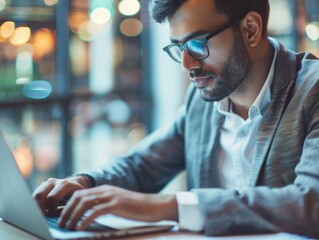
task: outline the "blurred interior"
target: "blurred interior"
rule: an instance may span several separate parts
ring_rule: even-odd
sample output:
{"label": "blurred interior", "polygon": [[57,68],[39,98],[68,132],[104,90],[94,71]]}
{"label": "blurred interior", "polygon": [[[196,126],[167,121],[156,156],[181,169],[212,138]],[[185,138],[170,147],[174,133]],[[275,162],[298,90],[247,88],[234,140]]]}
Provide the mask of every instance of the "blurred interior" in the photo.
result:
{"label": "blurred interior", "polygon": [[[16,159],[18,166],[32,189],[48,177],[64,177],[79,171],[94,169],[109,163],[116,157],[125,154],[147,134],[170,121],[183,101],[185,90],[189,82],[179,65],[171,61],[161,49],[169,43],[169,30],[167,24],[162,25],[154,23],[150,18],[148,12],[148,1],[130,0],[0,0],[0,127]],[[319,57],[319,0],[271,0],[271,12],[269,26],[270,35],[276,37],[286,46],[296,51],[310,51]],[[185,187],[181,179],[175,183],[178,188]]]}

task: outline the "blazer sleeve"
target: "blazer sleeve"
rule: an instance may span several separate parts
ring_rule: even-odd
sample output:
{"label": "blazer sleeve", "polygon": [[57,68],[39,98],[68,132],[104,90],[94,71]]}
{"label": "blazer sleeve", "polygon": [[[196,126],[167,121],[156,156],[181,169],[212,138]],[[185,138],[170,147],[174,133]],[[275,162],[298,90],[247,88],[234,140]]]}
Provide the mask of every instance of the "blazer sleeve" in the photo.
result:
{"label": "blazer sleeve", "polygon": [[146,137],[143,141],[138,144],[131,153],[126,156],[114,160],[112,164],[107,165],[102,169],[95,171],[82,173],[91,177],[95,185],[109,184],[140,192],[151,193],[157,192],[163,188],[170,180],[185,168],[184,153],[184,138],[185,118],[187,103],[193,94],[190,90],[186,96],[186,104],[181,107],[178,112],[175,120]]}

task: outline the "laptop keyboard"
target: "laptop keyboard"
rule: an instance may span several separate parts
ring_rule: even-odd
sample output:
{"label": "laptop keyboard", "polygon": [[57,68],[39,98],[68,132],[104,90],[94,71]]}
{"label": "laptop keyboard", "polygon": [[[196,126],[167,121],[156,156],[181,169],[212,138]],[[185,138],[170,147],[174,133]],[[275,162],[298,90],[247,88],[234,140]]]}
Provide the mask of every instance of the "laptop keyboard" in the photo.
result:
{"label": "laptop keyboard", "polygon": [[[115,231],[115,229],[108,227],[97,222],[92,222],[86,230],[87,231],[101,232],[106,231]],[[46,217],[47,223],[50,227],[62,232],[71,232],[76,230],[71,230],[63,228],[60,228],[58,225],[58,217]]]}

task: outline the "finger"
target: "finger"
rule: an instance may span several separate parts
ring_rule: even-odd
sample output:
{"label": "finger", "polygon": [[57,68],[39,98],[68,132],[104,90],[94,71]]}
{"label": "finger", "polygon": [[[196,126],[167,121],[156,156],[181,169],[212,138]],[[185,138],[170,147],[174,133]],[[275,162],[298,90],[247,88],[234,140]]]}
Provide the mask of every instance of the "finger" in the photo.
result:
{"label": "finger", "polygon": [[75,229],[77,225],[81,223],[84,217],[85,218],[86,217],[85,214],[89,212],[86,212],[94,207],[98,206],[105,201],[107,201],[107,199],[102,199],[102,197],[99,197],[103,194],[94,194],[94,191],[92,194],[92,191],[88,191],[90,195],[84,196],[79,203],[75,208],[70,217],[69,222],[70,225],[67,227],[70,227],[70,229]]}
{"label": "finger", "polygon": [[109,211],[111,208],[109,203],[103,203],[105,204],[101,204],[88,215],[84,217],[83,218],[81,222],[76,226],[76,230],[83,230],[87,229],[92,222],[98,217],[105,214],[109,213]]}
{"label": "finger", "polygon": [[65,228],[67,223],[69,219],[69,217],[73,209],[73,202],[75,201],[71,199],[73,198],[71,198],[62,211],[59,218],[58,223],[59,227],[64,228]]}
{"label": "finger", "polygon": [[82,189],[79,185],[72,182],[70,182],[66,180],[61,180],[49,194],[48,193],[47,200],[47,207],[50,213],[56,215],[58,214],[58,207],[62,201],[65,201],[65,197],[66,198],[70,196],[77,190]]}
{"label": "finger", "polygon": [[81,219],[88,209],[89,210],[94,204],[98,204],[100,203],[97,197],[93,194],[90,195],[82,196],[80,201],[79,202],[74,208],[70,216],[67,228],[71,229],[75,229],[75,228],[77,224]]}
{"label": "finger", "polygon": [[40,208],[43,213],[46,213],[47,205],[47,196],[54,187],[54,186],[53,182],[48,180],[49,181],[43,182],[34,190],[34,191],[32,195],[34,197],[38,204]]}
{"label": "finger", "polygon": [[[80,191],[76,191],[70,199],[69,201],[64,208],[60,216],[59,222],[58,223],[60,227],[65,228],[67,223],[68,226],[67,227],[71,229],[69,226],[70,226],[70,218],[72,214],[75,210],[76,206],[78,206],[79,205],[82,198],[84,197],[85,191],[83,190],[78,190]],[[83,191],[84,193],[82,193]],[[72,223],[73,225],[73,222]]]}
{"label": "finger", "polygon": [[101,185],[103,186],[99,186],[91,188],[85,189],[86,193],[90,194],[88,195],[95,194],[102,194],[108,191],[109,186],[107,185]]}
{"label": "finger", "polygon": [[110,198],[104,194],[94,192],[90,191],[85,190],[87,191],[83,192],[82,191],[82,195],[84,193],[87,195],[77,196],[81,198],[77,205],[75,207],[68,221],[68,226],[66,226],[70,229],[75,229],[77,225],[81,223],[87,211],[93,208],[101,205],[101,204],[109,202]]}

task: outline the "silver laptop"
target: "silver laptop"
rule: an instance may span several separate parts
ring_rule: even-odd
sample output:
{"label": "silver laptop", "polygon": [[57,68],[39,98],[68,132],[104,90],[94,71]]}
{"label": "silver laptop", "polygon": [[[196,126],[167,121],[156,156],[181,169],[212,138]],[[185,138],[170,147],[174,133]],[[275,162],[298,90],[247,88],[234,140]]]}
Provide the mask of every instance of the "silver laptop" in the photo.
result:
{"label": "silver laptop", "polygon": [[82,231],[70,231],[65,229],[61,229],[52,225],[53,219],[48,220],[42,213],[33,197],[29,188],[25,180],[21,174],[17,166],[14,158],[4,139],[3,135],[0,132],[0,218],[13,225],[42,239],[52,240],[53,239],[69,239],[104,238],[102,239],[150,233],[162,231],[166,231],[174,227],[174,223],[156,224],[139,227],[121,228],[111,228],[104,225],[105,228],[98,227],[98,229],[90,228],[90,230]]}

